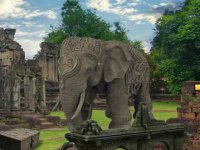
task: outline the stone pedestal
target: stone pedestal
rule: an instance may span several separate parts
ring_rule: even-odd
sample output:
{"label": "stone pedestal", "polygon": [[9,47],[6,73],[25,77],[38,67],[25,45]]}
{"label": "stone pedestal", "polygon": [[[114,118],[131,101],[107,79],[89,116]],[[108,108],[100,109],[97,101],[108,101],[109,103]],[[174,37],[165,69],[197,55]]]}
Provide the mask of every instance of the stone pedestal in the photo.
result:
{"label": "stone pedestal", "polygon": [[[184,126],[180,124],[173,124],[175,125],[154,126],[148,127],[149,128],[145,129],[142,127],[135,127],[131,129],[115,129],[111,130],[101,131],[98,133],[93,132],[90,130],[83,133],[70,133],[65,136],[70,143],[65,143],[61,149],[62,150],[69,150],[73,148],[75,150],[112,150],[116,149],[121,148],[128,150],[151,150],[149,149],[155,150],[159,144],[160,143],[164,149],[173,150],[181,150],[185,137],[184,128]],[[97,131],[96,130],[95,128],[97,127],[91,126],[93,127],[88,129],[95,129],[95,130],[92,131]]]}

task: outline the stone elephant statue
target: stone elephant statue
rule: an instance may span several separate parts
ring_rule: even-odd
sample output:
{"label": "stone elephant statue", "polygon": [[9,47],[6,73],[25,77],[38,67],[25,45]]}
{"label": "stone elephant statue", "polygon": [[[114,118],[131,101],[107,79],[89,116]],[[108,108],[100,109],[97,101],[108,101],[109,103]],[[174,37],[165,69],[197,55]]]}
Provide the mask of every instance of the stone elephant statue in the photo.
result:
{"label": "stone elephant statue", "polygon": [[150,96],[149,93],[149,79],[150,71],[148,63],[143,54],[129,45],[118,41],[103,41],[90,38],[71,37],[64,40],[61,46],[59,63],[60,89],[61,94],[60,96],[63,110],[67,119],[67,124],[70,131],[76,131],[81,124],[88,119],[90,119],[92,110],[92,104],[96,94],[102,92],[106,93],[107,105],[106,116],[112,119],[108,128],[130,128],[131,114],[128,105],[128,100],[132,95],[140,102],[144,102],[148,107],[149,117],[153,119]]}

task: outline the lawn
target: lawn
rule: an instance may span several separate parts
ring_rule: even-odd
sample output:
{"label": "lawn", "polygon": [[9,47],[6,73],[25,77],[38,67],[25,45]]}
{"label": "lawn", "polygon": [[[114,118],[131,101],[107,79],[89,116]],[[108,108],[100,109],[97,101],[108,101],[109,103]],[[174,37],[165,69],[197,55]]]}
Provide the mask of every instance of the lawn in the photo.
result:
{"label": "lawn", "polygon": [[[66,141],[64,138],[64,134],[68,132],[67,128],[65,127],[63,128],[53,129],[41,130],[40,135],[41,144],[35,149],[37,150],[56,150]],[[161,120],[166,120],[170,118],[176,118],[177,116],[176,109],[179,105],[179,104],[175,102],[161,101],[157,101],[153,103],[153,105],[154,115],[156,119]],[[103,110],[94,110],[93,112],[92,119],[97,121],[100,126],[104,129],[107,129],[107,127],[110,121],[110,119],[106,118]],[[49,115],[54,116],[58,116],[61,118],[65,118],[63,112],[53,112]],[[130,107],[131,112],[133,113],[133,107]]]}

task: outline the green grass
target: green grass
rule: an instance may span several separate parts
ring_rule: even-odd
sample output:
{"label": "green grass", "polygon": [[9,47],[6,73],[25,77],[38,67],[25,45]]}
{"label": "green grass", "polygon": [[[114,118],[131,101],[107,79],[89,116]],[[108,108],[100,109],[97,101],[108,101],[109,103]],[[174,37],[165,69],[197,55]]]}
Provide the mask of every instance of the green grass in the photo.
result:
{"label": "green grass", "polygon": [[64,113],[60,111],[55,111],[57,112],[51,112],[51,114],[49,115],[53,116],[57,116],[61,118],[61,119],[65,119],[65,117]]}
{"label": "green grass", "polygon": [[153,109],[158,110],[177,110],[175,109],[181,105],[176,102],[172,101],[156,101],[154,102],[153,103]]}
{"label": "green grass", "polygon": [[41,142],[39,146],[35,149],[38,150],[57,150],[62,144],[66,142],[65,138],[64,137],[65,133],[68,132],[67,128],[65,127],[66,128],[61,128],[57,130],[53,131],[55,130],[42,130],[40,133],[40,138]]}
{"label": "green grass", "polygon": [[[66,141],[64,138],[64,134],[68,132],[67,128],[66,127],[64,128],[59,128],[56,130],[41,130],[40,135],[41,144],[35,149],[38,150],[55,150],[61,147],[62,144],[66,142]],[[153,103],[153,110],[168,110],[173,112],[154,112],[154,115],[156,119],[161,120],[166,120],[170,118],[176,118],[177,116],[176,109],[179,105],[179,104],[175,102],[162,101],[158,101]],[[92,119],[97,121],[100,126],[104,129],[107,129],[107,127],[110,121],[110,119],[105,116],[105,112],[102,110],[94,110],[93,112]],[[63,119],[65,118],[64,113],[60,111],[56,112],[53,112],[49,115],[54,116],[58,116]],[[133,107],[130,107],[131,113],[133,113]]]}

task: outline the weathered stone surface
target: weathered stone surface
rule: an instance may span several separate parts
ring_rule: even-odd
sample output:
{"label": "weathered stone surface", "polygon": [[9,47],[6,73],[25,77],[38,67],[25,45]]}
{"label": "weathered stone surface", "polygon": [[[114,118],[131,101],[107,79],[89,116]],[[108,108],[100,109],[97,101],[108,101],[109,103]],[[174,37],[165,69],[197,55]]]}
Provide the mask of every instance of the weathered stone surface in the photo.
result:
{"label": "weathered stone surface", "polygon": [[5,121],[5,124],[10,125],[14,125],[27,123],[23,120],[21,120],[17,118],[13,118],[15,119],[12,119]]}
{"label": "weathered stone surface", "polygon": [[192,119],[196,119],[196,113],[182,113],[182,118],[194,120]]}
{"label": "weathered stone surface", "polygon": [[54,116],[47,116],[45,117],[49,120],[48,121],[52,122],[57,125],[60,125],[61,124],[61,120],[60,117]]}
{"label": "weathered stone surface", "polygon": [[0,41],[7,40],[5,39],[10,40],[14,40],[14,36],[16,31],[16,29],[6,29],[0,28]]}
{"label": "weathered stone surface", "polygon": [[74,131],[85,120],[91,117],[91,113],[93,104],[94,96],[99,93],[105,93],[108,104],[107,105],[106,116],[112,119],[108,128],[129,128],[131,123],[131,114],[128,107],[129,97],[137,97],[137,101],[144,102],[149,112],[144,116],[148,116],[149,120],[154,120],[154,119],[151,109],[151,99],[149,93],[149,79],[150,69],[147,60],[140,51],[125,43],[117,41],[103,41],[87,37],[70,37],[64,40],[61,46],[59,62],[60,92],[60,98],[62,102],[62,107],[68,120],[68,127],[70,131]]}
{"label": "weathered stone surface", "polygon": [[182,86],[181,93],[184,94],[195,94],[194,85],[195,84],[199,84],[200,82],[200,81],[188,81],[184,82],[184,85]]}
{"label": "weathered stone surface", "polygon": [[42,42],[40,45],[41,49],[41,52],[37,59],[38,59],[38,63],[39,65],[42,69],[42,77],[46,80],[54,81],[58,81],[58,77],[57,79],[58,74],[57,73],[58,71],[57,58],[58,60],[57,55],[57,51],[58,53],[57,46],[54,44],[46,42]]}
{"label": "weathered stone surface", "polygon": [[5,150],[15,150],[13,149],[20,150],[31,150],[36,147],[39,143],[39,132],[35,130],[25,129],[21,128],[17,128],[19,129],[15,129],[7,131],[1,131],[0,134],[0,148],[4,149]]}
{"label": "weathered stone surface", "polygon": [[[41,69],[39,65],[38,60],[25,60],[25,54],[20,44],[15,41],[14,40],[15,29],[6,29],[0,28],[0,75],[1,73],[0,80],[0,116],[4,115],[8,115],[14,111],[25,111],[29,110],[34,111],[38,105],[45,109],[46,105],[45,101],[46,97],[45,92],[45,79],[42,75],[43,71]],[[52,56],[48,56],[50,61],[53,55],[55,51],[55,46],[51,44],[44,43],[42,47],[43,47],[45,52],[50,50]],[[49,75],[52,76],[57,77],[57,70],[55,69],[56,65],[56,57],[54,57],[54,64],[48,64],[49,70],[53,72]],[[58,95],[58,91],[55,99],[53,98],[48,101],[55,100],[56,102]],[[48,60],[45,59],[46,63]]]}
{"label": "weathered stone surface", "polygon": [[178,107],[177,110],[177,112],[182,113],[190,113],[191,112],[191,108],[189,107]]}
{"label": "weathered stone surface", "polygon": [[189,81],[185,82],[182,88],[181,103],[181,107],[177,108],[178,115],[178,119],[171,120],[167,121],[171,123],[178,122],[180,122],[185,124],[186,130],[188,132],[193,135],[191,136],[185,144],[183,150],[199,150],[200,148],[200,95],[199,91],[195,91],[195,87],[194,89],[195,84],[199,84],[200,82],[200,81]]}
{"label": "weathered stone surface", "polygon": [[[184,131],[184,126],[176,124],[172,125],[158,126],[153,126],[146,129],[142,128],[122,129],[107,130],[105,131],[99,132],[101,133],[97,135],[91,134],[87,135],[83,135],[76,133],[70,133],[66,134],[66,139],[67,137],[68,141],[75,143],[75,147],[77,147],[77,150],[111,150],[119,148],[122,148],[130,150],[136,149],[145,150],[149,150],[155,147],[156,150],[156,145],[161,142],[161,141],[167,145],[162,145],[167,147],[171,150],[175,149],[180,150],[184,141],[185,136]],[[70,142],[69,144],[65,144],[66,147],[70,147]],[[66,150],[64,148],[60,150]],[[71,142],[71,146],[74,146],[73,145]]]}

